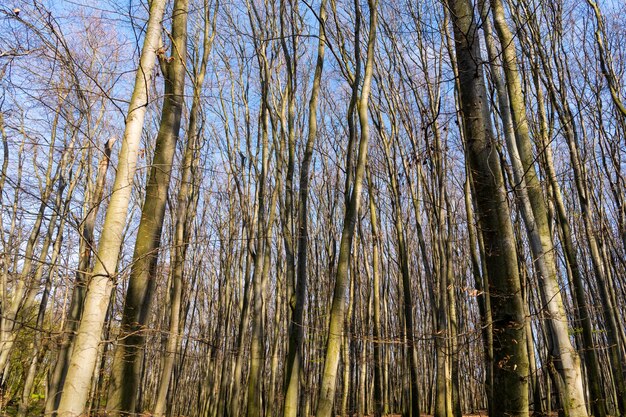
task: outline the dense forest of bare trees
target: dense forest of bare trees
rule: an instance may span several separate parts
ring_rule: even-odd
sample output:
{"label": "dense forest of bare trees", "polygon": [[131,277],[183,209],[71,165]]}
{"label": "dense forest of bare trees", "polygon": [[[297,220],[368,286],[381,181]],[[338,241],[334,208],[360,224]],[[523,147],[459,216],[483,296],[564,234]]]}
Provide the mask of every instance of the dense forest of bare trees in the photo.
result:
{"label": "dense forest of bare trees", "polygon": [[174,416],[237,417],[385,415],[459,417],[463,415],[597,417],[626,415],[626,47],[625,3],[615,0],[172,0],[90,1],[17,0],[0,5],[0,132],[3,156],[0,177],[0,414],[12,416]]}

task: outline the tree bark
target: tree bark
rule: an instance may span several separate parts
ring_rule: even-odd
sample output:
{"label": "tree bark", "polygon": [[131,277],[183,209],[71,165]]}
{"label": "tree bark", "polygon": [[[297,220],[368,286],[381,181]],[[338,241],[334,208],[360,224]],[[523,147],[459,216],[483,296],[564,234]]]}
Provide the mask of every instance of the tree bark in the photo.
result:
{"label": "tree bark", "polygon": [[213,17],[213,32],[208,31],[211,26],[208,5],[206,0],[204,5],[205,11],[203,37],[203,49],[201,62],[193,84],[193,98],[187,130],[187,141],[182,166],[182,175],[177,198],[175,228],[173,243],[171,266],[172,273],[171,278],[170,318],[169,329],[165,350],[162,361],[162,366],[154,411],[154,415],[158,417],[165,415],[167,404],[167,397],[176,356],[180,348],[180,337],[182,297],[184,282],[184,267],[189,241],[191,223],[194,217],[194,206],[193,202],[198,192],[198,184],[199,178],[194,178],[197,174],[198,156],[201,143],[200,136],[202,132],[198,132],[198,124],[201,108],[200,96],[204,80],[213,38],[215,34],[215,21]]}
{"label": "tree bark", "polygon": [[296,417],[298,413],[298,408],[302,367],[302,344],[304,333],[304,309],[306,300],[308,244],[308,200],[310,176],[310,169],[315,141],[317,137],[317,115],[320,87],[323,70],[326,38],[325,39],[326,0],[322,0],[320,7],[318,36],[319,36],[316,65],[309,104],[308,135],[300,170],[299,188],[298,223],[298,239],[295,299],[290,301],[292,316],[289,331],[289,342],[287,360],[285,371],[285,384],[283,392],[285,396],[284,417]]}
{"label": "tree bark", "polygon": [[485,247],[487,272],[490,278],[494,343],[494,398],[498,399],[493,408],[495,415],[528,417],[528,354],[526,346],[525,321],[515,241],[499,158],[496,148],[497,144],[493,136],[480,56],[480,45],[472,2],[466,0],[449,0],[454,33],[459,81],[458,85],[463,123],[466,152],[474,184],[474,196],[478,210],[480,227]]}
{"label": "tree bark", "polygon": [[58,409],[59,417],[76,417],[82,414],[89,394],[90,384],[97,359],[98,346],[111,293],[115,279],[116,269],[130,198],[148,97],[147,89],[152,77],[161,31],[161,22],[164,12],[165,0],[152,0],[149,19],[129,110],[117,168],[117,173],[98,248],[98,256],[89,283],[82,316],[68,366],[68,370]]}
{"label": "tree bark", "polygon": [[[565,416],[580,417],[587,416],[579,357],[569,339],[567,318],[556,273],[556,265],[555,252],[548,223],[547,210],[542,189],[536,172],[526,113],[513,38],[504,16],[504,8],[501,0],[490,0],[496,29],[502,48],[503,64],[508,94],[508,108],[501,84],[499,89],[501,112],[508,114],[509,110],[511,126],[505,126],[505,135],[509,138],[507,144],[510,153],[514,176],[517,185],[515,189],[518,196],[536,267],[539,274],[540,292],[543,302],[548,314],[550,354],[560,377],[563,381],[558,385],[560,402]],[[515,137],[515,143],[511,140],[512,132]]]}
{"label": "tree bark", "polygon": [[[341,342],[344,330],[345,308],[345,292],[350,280],[349,271],[353,238],[361,196],[362,184],[367,156],[369,136],[368,105],[373,70],[374,50],[376,36],[377,16],[377,0],[368,0],[369,9],[369,33],[367,47],[367,57],[361,92],[358,102],[358,112],[361,131],[355,175],[351,194],[350,188],[346,187],[347,204],[345,213],[338,258],[337,270],[335,276],[335,285],[333,293],[328,336],[323,374],[320,386],[318,402],[316,413],[316,417],[331,417],[336,387],[336,377],[340,354]],[[361,16],[356,16],[358,21]]]}
{"label": "tree bark", "polygon": [[149,175],[133,257],[133,262],[125,300],[121,327],[113,362],[106,407],[108,412],[113,416],[136,412],[137,391],[141,372],[141,353],[144,345],[152,298],[157,279],[156,270],[174,156],[179,135],[184,98],[186,67],[186,52],[188,0],[176,0],[172,12],[172,57],[165,57],[164,52],[158,55],[164,77],[165,92],[160,124],[152,164]]}

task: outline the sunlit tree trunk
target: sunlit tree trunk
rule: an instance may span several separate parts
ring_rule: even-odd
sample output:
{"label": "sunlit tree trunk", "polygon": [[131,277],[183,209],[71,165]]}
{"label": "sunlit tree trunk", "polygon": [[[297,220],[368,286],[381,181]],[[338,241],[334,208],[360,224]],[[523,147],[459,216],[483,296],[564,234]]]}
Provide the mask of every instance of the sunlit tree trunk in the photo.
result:
{"label": "sunlit tree trunk", "polygon": [[[549,315],[548,326],[550,352],[562,383],[557,385],[561,405],[566,416],[583,417],[587,416],[579,358],[569,339],[567,319],[556,274],[556,262],[551,234],[548,224],[547,210],[534,162],[535,158],[533,154],[516,56],[512,34],[505,19],[502,0],[491,0],[491,7],[496,28],[502,49],[504,71],[509,100],[507,109],[505,97],[501,99],[501,112],[510,112],[512,126],[505,127],[514,175],[521,208],[536,266],[539,273],[540,293]],[[515,135],[515,144],[511,139],[513,131]],[[499,94],[503,97],[504,93],[500,87]]]}
{"label": "sunlit tree trunk", "polygon": [[88,281],[87,272],[90,266],[95,243],[94,232],[96,219],[102,202],[107,171],[110,164],[110,156],[115,139],[110,139],[105,143],[104,152],[98,164],[98,168],[93,189],[88,195],[85,207],[86,215],[82,223],[81,239],[79,251],[80,255],[76,276],[70,303],[66,326],[67,335],[63,336],[55,364],[49,377],[45,409],[46,414],[51,414],[57,409],[60,398],[59,388],[63,386],[67,370],[67,364],[71,355],[72,342],[80,320],[85,296],[85,287]]}
{"label": "sunlit tree trunk", "polygon": [[368,193],[369,197],[369,203],[370,219],[372,235],[372,274],[373,278],[372,282],[373,324],[373,330],[374,342],[373,346],[374,360],[374,412],[376,417],[382,416],[385,408],[382,381],[383,364],[382,349],[383,340],[382,339],[381,317],[380,270],[380,235],[378,223],[377,209],[375,201],[375,187],[368,179],[369,185]]}
{"label": "sunlit tree trunk", "polygon": [[[355,174],[352,184],[345,189],[347,203],[345,213],[335,277],[335,285],[333,293],[328,336],[322,379],[320,383],[318,403],[316,411],[316,417],[330,417],[332,412],[336,388],[336,380],[342,339],[344,331],[345,309],[345,293],[350,279],[349,274],[352,246],[352,242],[360,204],[362,185],[367,158],[369,130],[368,103],[372,79],[377,20],[377,0],[368,0],[369,10],[369,33],[367,43],[367,55],[362,87],[357,103],[357,108],[361,130]],[[357,23],[360,19],[360,13],[357,11]],[[353,144],[349,143],[348,148]]]}
{"label": "sunlit tree trunk", "polygon": [[106,313],[115,278],[117,264],[130,198],[148,97],[148,89],[154,68],[161,34],[161,22],[164,12],[165,0],[152,0],[150,13],[132,97],[130,101],[125,130],[118,162],[116,177],[98,247],[98,257],[89,282],[80,324],[78,328],[57,413],[62,417],[76,417],[83,413],[89,392],[97,358],[97,352]]}
{"label": "sunlit tree trunk", "polygon": [[413,297],[411,293],[411,280],[409,262],[409,255],[403,223],[403,217],[401,207],[400,192],[395,164],[392,158],[390,139],[381,129],[380,134],[383,141],[383,146],[387,169],[391,185],[393,218],[399,257],[400,269],[402,284],[403,301],[406,332],[405,336],[408,350],[407,366],[409,367],[410,387],[411,391],[410,393],[409,412],[411,416],[416,417],[420,416],[419,405],[418,370],[417,355],[414,342],[415,336],[415,329],[413,317]]}
{"label": "sunlit tree trunk", "polygon": [[157,279],[156,269],[173,162],[180,129],[183,105],[186,69],[186,52],[188,0],[176,0],[172,12],[171,57],[167,58],[163,52],[158,57],[160,61],[165,83],[165,92],[160,125],[146,190],[133,258],[133,263],[126,295],[119,338],[121,342],[116,346],[107,401],[107,409],[110,414],[131,413],[136,411],[137,392],[141,370],[141,355],[145,340],[145,327],[148,323],[153,294]]}
{"label": "sunlit tree trunk", "polygon": [[[252,289],[252,305],[251,311],[252,326],[249,369],[247,388],[247,403],[246,416],[251,417],[261,417],[263,413],[261,375],[264,368],[265,358],[264,313],[264,274],[266,254],[271,250],[267,243],[271,230],[272,224],[266,219],[268,211],[274,212],[274,208],[268,204],[267,179],[269,172],[269,158],[270,154],[269,135],[269,123],[270,65],[265,49],[267,45],[265,40],[259,38],[256,48],[261,85],[261,105],[259,119],[260,128],[258,146],[261,150],[261,165],[258,176],[256,232],[254,239],[255,252],[253,256]],[[254,29],[258,35],[266,33],[260,29]],[[249,10],[250,20],[253,21],[252,10]],[[258,12],[254,8],[254,15],[258,17]],[[252,23],[253,27],[262,22]]]}
{"label": "sunlit tree trunk", "polygon": [[289,332],[289,342],[287,360],[285,371],[285,393],[284,417],[297,417],[298,411],[302,365],[302,343],[304,332],[304,309],[306,300],[308,245],[308,200],[310,176],[310,168],[314,146],[317,135],[317,113],[321,79],[323,70],[325,50],[325,36],[326,0],[322,0],[320,7],[319,38],[316,65],[309,103],[308,135],[300,170],[298,215],[297,222],[297,240],[298,244],[295,292],[294,296],[289,302],[292,314]]}

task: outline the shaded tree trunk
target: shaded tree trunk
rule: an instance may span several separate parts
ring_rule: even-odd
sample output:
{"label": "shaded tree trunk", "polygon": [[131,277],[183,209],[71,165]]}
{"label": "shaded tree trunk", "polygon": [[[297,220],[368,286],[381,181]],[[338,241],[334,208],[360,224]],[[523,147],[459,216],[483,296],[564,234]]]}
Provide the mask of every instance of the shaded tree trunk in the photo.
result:
{"label": "shaded tree trunk", "polygon": [[524,314],[515,242],[499,159],[495,148],[497,144],[492,135],[489,111],[480,58],[480,46],[472,3],[466,0],[449,0],[454,34],[459,80],[458,84],[467,156],[474,186],[474,196],[478,210],[480,227],[484,242],[487,271],[489,276],[493,323],[492,330],[494,337],[494,398],[498,399],[493,408],[495,415],[506,415],[523,417],[528,415],[528,354],[525,341]]}

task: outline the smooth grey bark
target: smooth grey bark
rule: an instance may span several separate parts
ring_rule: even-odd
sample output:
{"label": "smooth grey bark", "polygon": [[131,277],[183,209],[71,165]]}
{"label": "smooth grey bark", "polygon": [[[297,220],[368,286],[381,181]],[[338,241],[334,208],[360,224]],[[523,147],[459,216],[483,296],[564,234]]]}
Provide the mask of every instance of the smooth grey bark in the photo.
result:
{"label": "smooth grey bark", "polygon": [[448,0],[452,19],[459,80],[458,85],[467,157],[472,176],[474,196],[478,210],[480,228],[485,246],[486,265],[490,280],[490,291],[492,306],[494,345],[494,398],[498,398],[493,408],[495,416],[503,415],[528,417],[528,354],[526,346],[525,321],[516,249],[516,241],[513,231],[500,162],[492,130],[480,54],[480,45],[472,2],[465,0]]}
{"label": "smooth grey bark", "polygon": [[[165,349],[154,411],[154,415],[159,417],[165,415],[167,404],[167,397],[175,361],[180,345],[181,315],[184,279],[184,267],[189,241],[191,223],[194,217],[194,201],[198,192],[198,178],[195,178],[198,170],[198,155],[201,143],[198,127],[201,105],[201,94],[207,67],[209,55],[215,34],[215,18],[217,14],[217,8],[211,22],[208,5],[206,0],[204,4],[205,10],[203,36],[203,47],[202,58],[193,81],[193,96],[187,131],[187,141],[182,164],[182,176],[178,191],[176,215],[174,230],[173,248],[171,254],[171,270],[170,317],[169,330]],[[212,33],[209,27],[213,27]]]}
{"label": "smooth grey bark", "polygon": [[[587,242],[593,271],[599,291],[600,298],[603,309],[603,314],[606,325],[606,333],[608,345],[608,354],[611,366],[614,371],[614,386],[618,393],[617,401],[620,414],[626,414],[626,384],[621,357],[621,341],[619,337],[620,331],[615,315],[614,304],[610,296],[607,286],[608,275],[601,257],[597,237],[593,225],[591,202],[589,196],[588,181],[585,167],[581,156],[580,143],[574,116],[565,93],[556,86],[551,78],[547,77],[545,81],[549,100],[556,110],[563,129],[569,152],[574,178],[574,187],[579,202],[585,237]],[[555,74],[560,85],[566,84],[563,63],[557,62],[557,68],[555,68]],[[544,70],[552,71],[544,49],[538,48],[538,57],[544,66]]]}
{"label": "smooth grey bark", "polygon": [[136,75],[133,93],[129,106],[122,146],[119,157],[116,176],[98,248],[98,256],[89,283],[82,316],[78,328],[58,409],[58,416],[63,417],[77,417],[84,412],[98,355],[98,348],[109,301],[115,278],[117,264],[126,221],[139,149],[140,139],[148,101],[148,86],[152,77],[161,33],[161,22],[164,12],[165,0],[152,0],[150,7],[150,14],[141,54],[140,63]]}
{"label": "smooth grey bark", "polygon": [[[254,241],[255,251],[253,255],[252,290],[252,323],[249,370],[247,388],[247,401],[246,416],[251,417],[261,417],[263,413],[261,381],[261,374],[265,361],[264,332],[264,283],[265,271],[269,266],[269,261],[266,266],[266,252],[269,257],[270,248],[268,242],[272,224],[266,220],[269,206],[272,214],[274,211],[273,206],[267,204],[267,177],[269,170],[270,147],[269,142],[269,123],[270,65],[264,49],[267,45],[265,40],[260,40],[256,45],[257,57],[260,69],[261,87],[261,106],[259,118],[259,132],[258,145],[261,149],[261,165],[257,181],[257,206],[256,227]],[[258,29],[252,22],[254,34],[259,35]],[[251,16],[251,10],[247,11]]]}
{"label": "smooth grey bark", "polygon": [[313,149],[317,135],[317,113],[321,80],[323,70],[326,40],[325,36],[326,0],[322,0],[319,15],[318,44],[316,65],[309,103],[308,135],[300,170],[299,189],[298,197],[299,199],[297,224],[298,232],[297,266],[296,271],[295,296],[289,303],[292,313],[289,331],[289,341],[287,359],[285,370],[285,384],[283,392],[285,396],[284,417],[296,417],[298,412],[301,373],[302,369],[302,345],[304,333],[304,310],[306,299],[308,247],[308,200],[310,176],[310,169],[313,153]]}
{"label": "smooth grey bark", "polygon": [[368,180],[369,186],[368,192],[369,198],[369,203],[370,219],[372,234],[372,293],[373,315],[373,332],[374,340],[373,344],[374,364],[374,385],[373,389],[374,405],[374,416],[381,417],[385,409],[382,381],[383,371],[381,314],[380,273],[380,242],[377,211],[375,200],[375,189],[372,182]]}
{"label": "smooth grey bark", "polygon": [[[556,263],[555,252],[548,220],[546,204],[535,166],[526,113],[513,36],[505,19],[502,0],[491,0],[491,8],[496,29],[502,49],[502,58],[508,96],[508,102],[496,68],[495,74],[500,102],[500,110],[503,115],[505,134],[516,185],[515,189],[528,236],[536,268],[539,274],[540,294],[548,315],[548,338],[550,354],[561,381],[557,386],[561,406],[566,416],[583,417],[587,415],[579,357],[569,338],[567,318],[556,273]],[[495,59],[493,48],[489,60]]]}
{"label": "smooth grey bark", "polygon": [[491,330],[492,321],[491,312],[491,300],[488,292],[489,284],[486,268],[479,255],[480,252],[484,261],[484,251],[482,251],[482,241],[476,229],[474,210],[471,197],[471,175],[469,170],[466,166],[466,178],[464,184],[464,200],[466,213],[472,272],[475,282],[481,325],[485,363],[485,390],[486,394],[488,415],[493,415],[494,398],[493,375],[493,334]]}
{"label": "smooth grey bark", "polygon": [[60,389],[64,383],[68,368],[67,365],[72,353],[72,343],[81,318],[88,276],[87,272],[90,266],[95,243],[94,233],[96,220],[103,198],[107,171],[109,167],[112,148],[116,138],[111,138],[105,143],[102,157],[99,162],[93,189],[88,192],[84,207],[86,214],[82,222],[81,238],[79,250],[80,256],[65,326],[55,364],[49,376],[46,398],[45,413],[52,415],[58,406],[60,399]]}
{"label": "smooth grey bark", "polygon": [[570,224],[565,206],[561,189],[557,179],[552,150],[548,137],[547,118],[537,65],[533,64],[531,68],[533,75],[537,98],[537,107],[540,126],[539,131],[539,144],[543,150],[542,159],[551,195],[556,211],[557,224],[560,233],[566,260],[571,276],[578,313],[582,326],[583,344],[583,357],[585,361],[587,375],[591,413],[596,417],[603,417],[607,414],[605,394],[602,389],[602,382],[594,338],[594,330],[588,304],[585,295],[586,291],[577,251],[575,247]]}
{"label": "smooth grey bark", "polygon": [[[367,44],[367,56],[363,81],[360,96],[357,101],[357,108],[361,130],[355,174],[352,185],[348,181],[345,192],[347,202],[340,244],[329,322],[329,330],[322,378],[320,383],[318,403],[316,411],[316,417],[330,417],[332,412],[336,387],[336,380],[341,346],[344,330],[345,308],[345,292],[350,280],[349,273],[353,237],[361,198],[362,185],[367,157],[369,134],[368,102],[370,93],[373,70],[374,52],[378,12],[377,8],[378,4],[377,0],[368,0],[369,10],[369,32]],[[357,25],[360,25],[360,13],[357,9]],[[357,46],[359,41],[357,35]]]}
{"label": "smooth grey bark", "polygon": [[156,271],[166,206],[174,159],[180,130],[184,98],[186,67],[188,0],[175,0],[172,12],[171,57],[166,57],[164,52],[160,52],[158,56],[164,78],[165,91],[159,130],[156,140],[154,154],[146,187],[146,191],[133,256],[133,261],[122,316],[122,322],[113,361],[106,406],[107,412],[113,416],[136,412],[137,393],[141,372],[141,355],[145,340],[145,327],[148,323],[152,297],[157,280]]}

